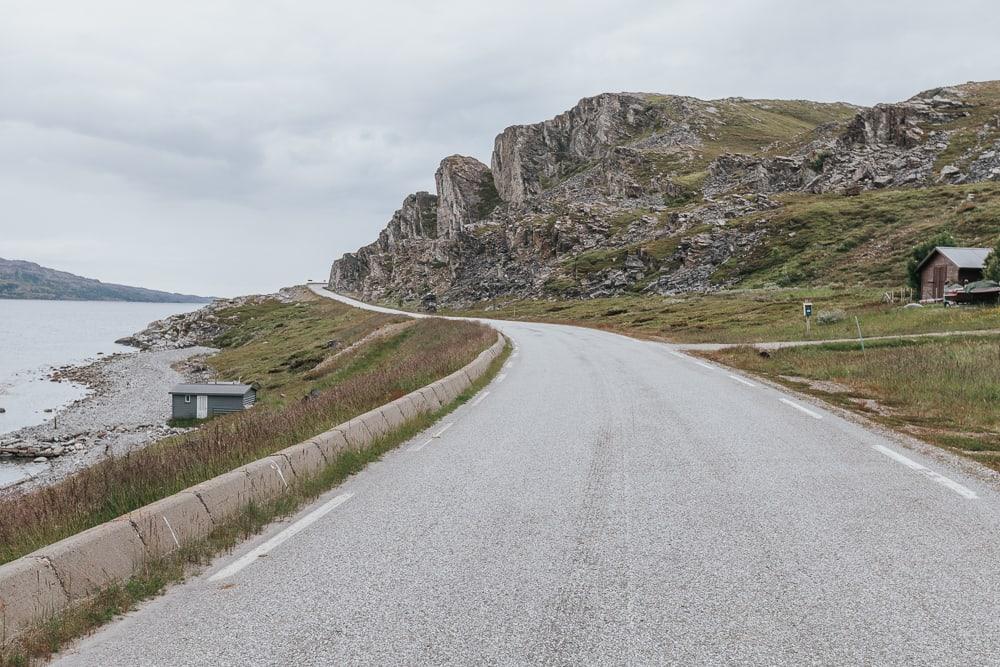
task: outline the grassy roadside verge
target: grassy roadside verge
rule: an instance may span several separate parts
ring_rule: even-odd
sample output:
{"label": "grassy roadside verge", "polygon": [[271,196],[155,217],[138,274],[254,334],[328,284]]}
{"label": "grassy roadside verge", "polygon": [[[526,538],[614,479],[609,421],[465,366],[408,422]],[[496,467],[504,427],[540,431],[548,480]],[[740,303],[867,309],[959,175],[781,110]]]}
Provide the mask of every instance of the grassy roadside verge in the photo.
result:
{"label": "grassy roadside verge", "polygon": [[[250,411],[213,418],[197,430],[163,440],[126,455],[105,460],[52,486],[0,499],[0,564],[11,560],[313,436],[458,370],[495,342],[495,331],[476,323],[428,319],[337,356],[329,341],[337,340],[339,349],[401,318],[386,317],[315,297],[306,302],[253,304],[224,315],[236,323],[217,343],[224,349],[209,361],[224,378],[257,381],[261,386],[261,402]],[[321,362],[325,371],[314,378],[305,378]]]}
{"label": "grassy roadside verge", "polygon": [[5,649],[0,648],[0,667],[26,666],[47,659],[74,640],[92,632],[116,617],[135,608],[143,601],[159,595],[169,586],[195,574],[215,556],[231,549],[240,542],[260,532],[271,522],[290,515],[399,445],[407,441],[468,401],[494,378],[509,357],[512,348],[508,344],[501,355],[492,363],[486,373],[447,406],[432,414],[422,415],[410,420],[400,428],[361,451],[344,451],[318,475],[295,483],[284,495],[268,503],[246,505],[239,514],[219,526],[205,539],[184,547],[170,557],[148,564],[144,570],[123,584],[104,589],[86,602],[72,607],[26,633],[13,645]]}
{"label": "grassy roadside verge", "polygon": [[951,336],[940,338],[900,339],[869,342],[864,353],[855,343],[833,343],[768,351],[765,355],[748,345],[701,354],[707,358],[753,373],[788,387],[865,416],[878,423],[936,445],[1000,471],[1000,336],[965,337]]}
{"label": "grassy roadside verge", "polygon": [[[632,296],[570,301],[534,300],[476,304],[469,309],[444,313],[465,316],[571,324],[602,329],[645,338],[663,338],[674,342],[695,343],[748,343],[772,341],[825,340],[857,337],[855,317],[859,319],[864,336],[906,335],[937,332],[1000,329],[1000,307],[946,308],[939,306],[906,309],[899,303],[882,303],[883,289],[832,287],[828,288],[728,290],[709,294],[690,294],[671,297],[653,296]],[[815,316],[808,336],[805,330],[801,304],[806,300],[813,302]]]}

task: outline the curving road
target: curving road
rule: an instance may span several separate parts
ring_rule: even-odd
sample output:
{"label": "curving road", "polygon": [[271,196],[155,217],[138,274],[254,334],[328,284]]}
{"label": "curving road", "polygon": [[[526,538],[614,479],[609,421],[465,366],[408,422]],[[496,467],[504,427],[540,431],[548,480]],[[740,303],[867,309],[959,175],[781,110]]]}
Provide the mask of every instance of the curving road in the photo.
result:
{"label": "curving road", "polygon": [[668,346],[569,326],[496,322],[517,346],[508,366],[484,392],[431,429],[333,490],[303,512],[217,560],[207,571],[102,631],[62,657],[66,665],[615,664],[996,664],[1000,659],[1000,494],[991,486],[822,409],[735,373],[679,354]]}

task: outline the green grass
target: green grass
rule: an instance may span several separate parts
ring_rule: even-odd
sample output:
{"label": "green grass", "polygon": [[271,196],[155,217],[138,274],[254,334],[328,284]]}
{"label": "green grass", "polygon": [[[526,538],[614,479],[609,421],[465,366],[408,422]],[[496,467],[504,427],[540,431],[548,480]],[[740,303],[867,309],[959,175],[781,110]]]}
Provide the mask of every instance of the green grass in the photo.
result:
{"label": "green grass", "polygon": [[11,645],[0,648],[0,667],[18,667],[46,660],[73,640],[90,633],[119,616],[135,608],[141,602],[161,594],[170,585],[180,581],[210,562],[214,556],[230,550],[240,542],[258,533],[274,520],[291,515],[303,506],[427,428],[474,396],[493,379],[509,356],[511,349],[507,344],[502,355],[493,362],[485,374],[447,406],[432,414],[420,415],[390,434],[373,442],[368,448],[359,451],[347,450],[341,453],[319,474],[305,480],[297,480],[285,494],[267,503],[247,505],[235,516],[217,526],[205,539],[186,545],[173,555],[146,564],[138,574],[122,584],[107,587],[88,600],[56,615],[35,627]]}
{"label": "green grass", "polygon": [[387,318],[324,299],[313,299],[303,304],[268,303],[232,313],[236,327],[225,336],[226,350],[212,361],[225,374],[239,372],[246,381],[251,370],[273,379],[253,409],[208,420],[196,430],[164,439],[126,456],[107,459],[53,485],[0,499],[0,564],[51,543],[311,437],[349,419],[421,387],[464,366],[495,341],[495,332],[478,324],[437,319],[421,320],[401,332],[359,347],[337,358],[323,377],[313,382],[305,379],[311,364],[290,364],[287,360],[309,355],[333,336],[345,341],[356,340],[397,318]]}
{"label": "green grass", "polygon": [[[642,337],[654,337],[679,342],[731,343],[855,338],[857,334],[854,317],[858,317],[865,337],[954,331],[1000,329],[1000,309],[994,307],[946,308],[935,306],[904,308],[899,304],[882,303],[883,290],[825,288],[805,289],[732,290],[709,294],[678,297],[630,296],[587,300],[509,301],[487,311],[487,304],[453,313],[463,315],[575,324],[625,333]],[[801,303],[807,299],[813,302],[816,316],[823,311],[843,310],[845,317],[840,322],[824,325],[814,323],[807,337]]]}
{"label": "green grass", "polygon": [[[1000,471],[1000,354],[1000,336],[931,338],[870,342],[863,353],[858,344],[821,345],[775,350],[764,356],[753,348],[740,347],[704,353],[705,357],[752,372],[868,416],[882,423],[975,459]],[[839,391],[835,386],[812,383],[816,381],[840,385]]]}

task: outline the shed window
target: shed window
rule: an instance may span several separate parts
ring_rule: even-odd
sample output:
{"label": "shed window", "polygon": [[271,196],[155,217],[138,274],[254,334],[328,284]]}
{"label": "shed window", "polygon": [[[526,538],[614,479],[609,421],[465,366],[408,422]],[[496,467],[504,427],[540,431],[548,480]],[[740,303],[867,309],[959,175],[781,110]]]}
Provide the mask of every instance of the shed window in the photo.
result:
{"label": "shed window", "polygon": [[191,401],[191,395],[185,395],[184,398],[184,402],[186,403],[190,403]]}

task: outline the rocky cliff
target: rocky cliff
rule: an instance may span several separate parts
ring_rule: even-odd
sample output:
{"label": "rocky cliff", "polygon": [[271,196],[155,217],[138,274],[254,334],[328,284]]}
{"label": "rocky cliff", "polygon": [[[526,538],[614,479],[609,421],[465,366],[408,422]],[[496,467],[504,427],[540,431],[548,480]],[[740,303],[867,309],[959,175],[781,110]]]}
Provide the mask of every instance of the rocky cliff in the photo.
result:
{"label": "rocky cliff", "polygon": [[439,302],[458,306],[499,296],[575,298],[647,291],[662,294],[729,287],[753,277],[741,268],[744,258],[761,255],[776,238],[772,224],[790,203],[827,202],[873,190],[913,192],[932,187],[1000,181],[1000,81],[932,89],[903,102],[866,108],[839,103],[731,98],[709,101],[687,97],[638,93],[604,94],[585,99],[550,121],[506,128],[496,139],[490,167],[468,156],[445,157],[435,175],[436,194],[417,193],[407,197],[376,242],[334,262],[329,286],[370,300],[417,301],[431,293]]}

